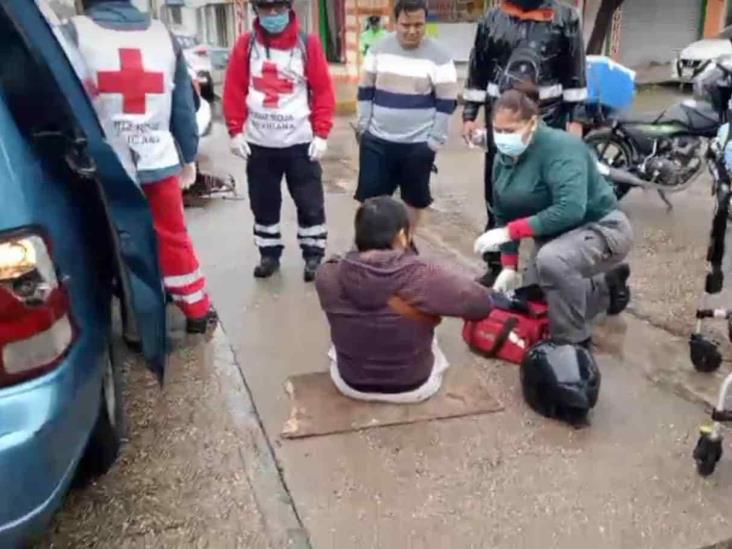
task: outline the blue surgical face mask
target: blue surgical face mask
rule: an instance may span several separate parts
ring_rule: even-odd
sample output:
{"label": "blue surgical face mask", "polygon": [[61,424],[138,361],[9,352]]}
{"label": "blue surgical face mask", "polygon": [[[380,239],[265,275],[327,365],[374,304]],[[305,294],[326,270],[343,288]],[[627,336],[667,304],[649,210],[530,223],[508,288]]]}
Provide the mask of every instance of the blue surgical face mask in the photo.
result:
{"label": "blue surgical face mask", "polygon": [[501,133],[494,131],[493,135],[495,146],[501,154],[514,158],[521,156],[527,149],[531,140],[531,134],[525,143],[523,130],[520,130],[512,133]]}
{"label": "blue surgical face mask", "polygon": [[262,27],[270,34],[279,34],[285,30],[290,21],[290,15],[288,11],[276,14],[259,16],[259,21]]}

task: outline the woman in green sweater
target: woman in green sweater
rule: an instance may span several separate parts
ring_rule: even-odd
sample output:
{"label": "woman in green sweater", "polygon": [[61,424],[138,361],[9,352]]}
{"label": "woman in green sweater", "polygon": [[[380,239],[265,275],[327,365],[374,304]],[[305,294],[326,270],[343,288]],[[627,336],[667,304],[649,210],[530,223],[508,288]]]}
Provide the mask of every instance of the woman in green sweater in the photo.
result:
{"label": "woman in green sweater", "polygon": [[599,313],[618,314],[627,306],[630,296],[627,280],[630,274],[629,266],[622,263],[632,246],[633,236],[631,225],[624,213],[620,211],[613,190],[598,171],[595,158],[580,138],[563,131],[549,128],[539,120],[537,89],[529,84],[521,83],[512,90],[505,92],[495,104],[493,112],[493,129],[498,155],[493,174],[494,212],[498,227],[478,237],[475,243],[476,254],[501,250],[503,269],[493,286],[496,291],[506,291],[516,288],[522,279],[517,271],[519,242],[532,237],[536,243],[537,253],[524,281],[538,284],[543,289],[548,303],[552,338],[560,343],[589,344],[591,333],[590,323]]}

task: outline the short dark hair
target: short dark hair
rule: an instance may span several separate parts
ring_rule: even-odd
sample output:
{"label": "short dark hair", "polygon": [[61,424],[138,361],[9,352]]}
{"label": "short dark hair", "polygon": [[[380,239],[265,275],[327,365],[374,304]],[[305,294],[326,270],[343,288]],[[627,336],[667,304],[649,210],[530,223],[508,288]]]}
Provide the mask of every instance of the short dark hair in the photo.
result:
{"label": "short dark hair", "polygon": [[373,250],[386,250],[391,249],[396,237],[402,230],[408,231],[410,226],[408,214],[404,205],[389,196],[382,196],[368,199],[359,207],[355,217],[355,239],[357,249],[361,252]]}
{"label": "short dark hair", "polygon": [[395,5],[394,10],[395,19],[399,19],[398,18],[402,12],[412,12],[422,10],[425,12],[425,16],[429,15],[428,14],[428,8],[426,0],[397,0]]}
{"label": "short dark hair", "polygon": [[538,105],[540,97],[538,89],[534,83],[527,80],[524,80],[515,82],[512,88],[504,92],[496,102],[493,108],[494,117],[499,110],[506,109],[518,114],[522,120],[527,120],[539,114],[539,109]]}

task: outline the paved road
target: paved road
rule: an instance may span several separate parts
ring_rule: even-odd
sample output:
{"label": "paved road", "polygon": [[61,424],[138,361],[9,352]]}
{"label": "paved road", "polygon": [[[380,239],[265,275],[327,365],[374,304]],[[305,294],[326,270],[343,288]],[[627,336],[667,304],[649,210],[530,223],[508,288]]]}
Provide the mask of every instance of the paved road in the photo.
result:
{"label": "paved road", "polygon": [[[697,478],[690,460],[698,424],[705,419],[704,407],[695,402],[712,392],[716,382],[693,373],[685,357],[690,304],[699,286],[708,209],[703,180],[668,213],[658,199],[635,192],[624,205],[635,224],[639,243],[633,258],[636,310],[669,333],[631,315],[605,326],[599,333],[603,393],[590,428],[578,431],[537,417],[522,402],[515,367],[481,360],[468,353],[459,337],[459,322],[446,322],[440,329],[441,344],[454,367],[474,365],[506,411],[497,414],[287,442],[278,436],[290,410],[282,384],[293,374],[325,370],[328,333],[312,287],[304,284],[295,243],[295,216],[288,200],[283,221],[287,248],[281,275],[262,283],[250,278],[257,258],[251,239],[251,218],[247,201],[214,201],[189,213],[190,225],[226,329],[296,510],[316,548],[483,547],[699,547],[731,537],[732,464],[727,460],[710,481]],[[260,518],[255,507],[266,509],[237,472],[237,457],[226,458],[237,443],[230,438],[225,408],[215,391],[200,390],[213,380],[194,358],[177,378],[178,386],[158,397],[146,376],[132,372],[131,387],[143,393],[126,457],[115,472],[90,489],[73,495],[58,521],[52,542],[59,546],[96,544],[112,548],[127,522],[125,543],[142,546],[261,547],[273,521],[267,512]],[[439,158],[440,174],[435,179],[436,208],[419,240],[422,253],[471,272],[480,265],[470,254],[471,243],[483,223],[480,155],[464,149],[455,138]],[[352,238],[354,148],[346,120],[340,120],[331,142],[331,154],[326,163],[326,185],[332,252],[348,249]],[[227,155],[224,132],[220,127],[208,145],[210,167],[235,173],[244,189],[243,164]],[[117,494],[108,505],[105,494]]]}

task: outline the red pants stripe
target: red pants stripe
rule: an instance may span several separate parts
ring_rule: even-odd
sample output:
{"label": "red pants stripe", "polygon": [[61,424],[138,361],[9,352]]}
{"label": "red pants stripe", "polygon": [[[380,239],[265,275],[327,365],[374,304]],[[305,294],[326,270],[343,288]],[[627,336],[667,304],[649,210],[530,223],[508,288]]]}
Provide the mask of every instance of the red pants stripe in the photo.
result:
{"label": "red pants stripe", "polygon": [[210,299],[205,290],[205,279],[200,270],[198,260],[186,226],[182,195],[178,176],[173,176],[154,183],[142,185],[142,188],[148,199],[159,244],[160,262],[164,278],[163,282],[166,290],[187,318],[199,318],[206,315],[211,305]]}

